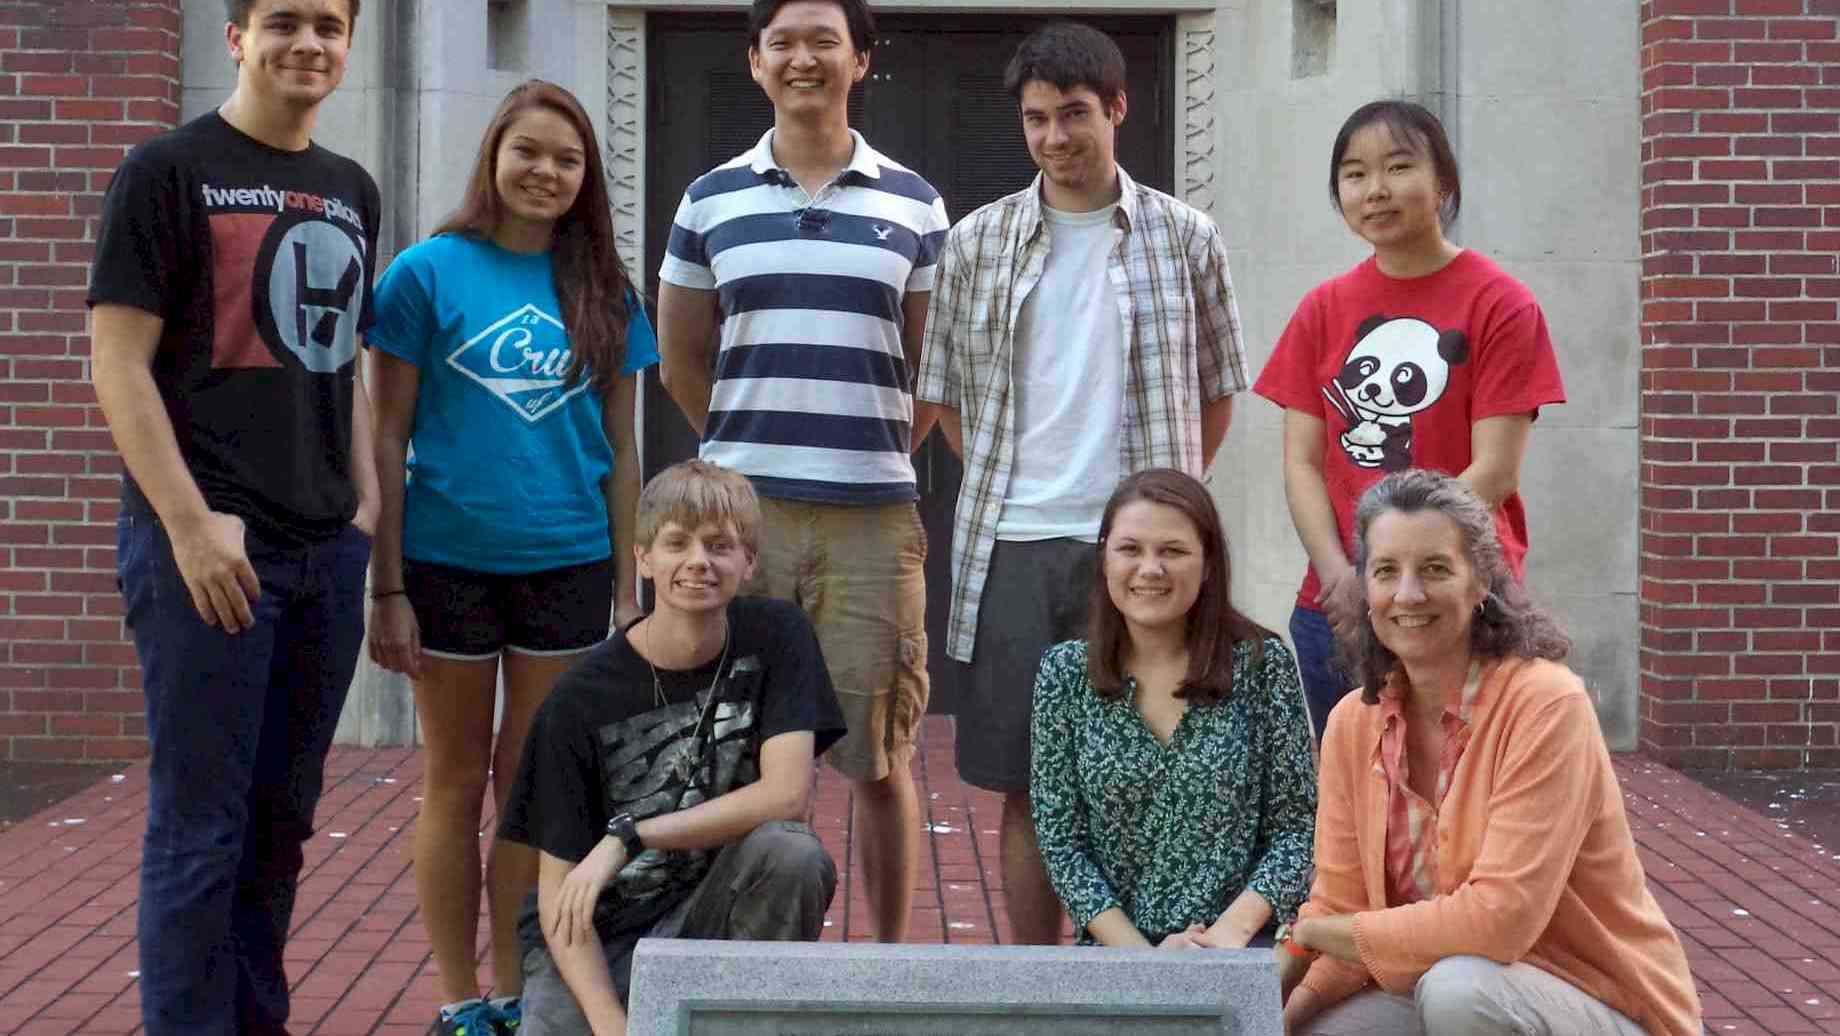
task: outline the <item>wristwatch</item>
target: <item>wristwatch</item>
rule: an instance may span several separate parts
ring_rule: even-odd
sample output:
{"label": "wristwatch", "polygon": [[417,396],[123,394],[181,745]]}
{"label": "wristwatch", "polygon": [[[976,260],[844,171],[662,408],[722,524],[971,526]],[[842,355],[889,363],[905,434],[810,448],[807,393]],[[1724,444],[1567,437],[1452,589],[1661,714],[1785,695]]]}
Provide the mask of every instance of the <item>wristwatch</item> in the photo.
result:
{"label": "wristwatch", "polygon": [[626,849],[628,860],[636,858],[646,850],[642,839],[637,831],[635,818],[630,812],[618,814],[607,821],[605,834],[620,841]]}
{"label": "wristwatch", "polygon": [[1275,942],[1292,956],[1301,958],[1311,956],[1315,952],[1298,943],[1295,939],[1294,925],[1286,923],[1279,926],[1275,935]]}

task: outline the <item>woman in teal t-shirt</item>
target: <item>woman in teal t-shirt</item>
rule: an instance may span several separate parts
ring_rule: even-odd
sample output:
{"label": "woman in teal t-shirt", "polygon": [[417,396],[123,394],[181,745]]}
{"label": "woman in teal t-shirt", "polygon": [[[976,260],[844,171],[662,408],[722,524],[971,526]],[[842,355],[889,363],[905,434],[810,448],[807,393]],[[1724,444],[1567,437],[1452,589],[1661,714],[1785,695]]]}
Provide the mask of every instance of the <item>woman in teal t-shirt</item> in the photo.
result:
{"label": "woman in teal t-shirt", "polygon": [[[640,482],[634,431],[634,373],[657,361],[655,337],[617,254],[603,168],[591,121],[574,96],[553,84],[532,80],[511,91],[488,126],[465,196],[434,236],[400,254],[377,285],[377,324],[371,333],[377,459],[383,501],[373,558],[369,644],[375,662],[411,677],[425,751],[424,793],[414,843],[417,894],[448,1003],[437,1020],[438,1033],[511,1031],[522,984],[515,920],[537,872],[531,849],[493,839],[484,880],[492,933],[495,1000],[482,1001],[474,953],[481,882],[478,830],[488,775],[501,810],[533,714],[559,675],[608,634],[610,613],[636,618],[631,529]],[[494,739],[495,698],[502,671],[505,707]]]}

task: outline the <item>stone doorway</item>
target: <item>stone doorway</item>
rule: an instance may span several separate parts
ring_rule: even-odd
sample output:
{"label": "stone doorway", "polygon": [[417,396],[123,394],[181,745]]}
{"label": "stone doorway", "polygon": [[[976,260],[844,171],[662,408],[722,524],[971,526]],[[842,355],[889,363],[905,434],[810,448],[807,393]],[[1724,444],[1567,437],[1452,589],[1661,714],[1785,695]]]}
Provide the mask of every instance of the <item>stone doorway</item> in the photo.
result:
{"label": "stone doorway", "polygon": [[[1020,39],[1050,15],[964,15],[954,16],[881,15],[869,76],[851,96],[851,122],[878,150],[920,173],[942,193],[953,222],[988,202],[1028,185],[1036,172],[1025,146],[1016,107],[1001,87],[1004,68]],[[655,297],[656,277],[680,193],[695,176],[751,147],[772,123],[771,105],[747,72],[745,15],[654,14],[647,18],[647,55],[643,281]],[[1120,162],[1140,182],[1173,193],[1175,19],[1146,15],[1089,20],[1118,41],[1127,61],[1130,110],[1117,144]],[[956,712],[956,690],[944,649],[944,626],[949,612],[951,520],[961,473],[959,462],[936,434],[914,457],[928,538],[928,616],[932,712]],[[644,379],[643,448],[647,475],[695,453],[696,437],[661,388],[654,368]]]}

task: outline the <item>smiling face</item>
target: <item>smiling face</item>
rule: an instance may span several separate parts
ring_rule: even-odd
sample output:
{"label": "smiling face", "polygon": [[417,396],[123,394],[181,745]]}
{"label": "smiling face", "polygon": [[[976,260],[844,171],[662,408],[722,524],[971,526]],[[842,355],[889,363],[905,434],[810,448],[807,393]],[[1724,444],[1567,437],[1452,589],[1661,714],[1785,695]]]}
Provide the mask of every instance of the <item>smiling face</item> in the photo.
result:
{"label": "smiling face", "polygon": [[351,20],[347,0],[261,0],[251,7],[245,28],[233,22],[226,27],[226,39],[231,57],[238,64],[238,90],[269,103],[298,108],[312,108],[332,92],[342,80],[349,55]]}
{"label": "smiling face", "polygon": [[690,614],[704,614],[725,608],[754,570],[754,555],[743,543],[732,521],[704,522],[691,531],[675,521],[667,521],[659,527],[649,546],[635,546],[634,551],[641,577],[653,580],[658,609]]}
{"label": "smiling face", "polygon": [[1380,251],[1415,251],[1438,247],[1442,241],[1440,214],[1446,192],[1424,143],[1396,133],[1383,122],[1372,122],[1352,134],[1337,171],[1338,197],[1343,218],[1352,231]]}
{"label": "smiling face", "polygon": [[1105,538],[1103,557],[1104,577],[1109,597],[1130,628],[1138,630],[1161,629],[1184,623],[1205,578],[1207,560],[1198,530],[1187,516],[1170,505],[1139,499],[1119,507]]}
{"label": "smiling face", "polygon": [[1109,189],[1115,171],[1115,137],[1126,111],[1126,96],[1121,92],[1109,112],[1094,89],[1081,85],[1066,91],[1042,79],[1025,83],[1019,96],[1024,135],[1031,156],[1050,187],[1048,203],[1057,208],[1074,208],[1074,199],[1085,200],[1097,192]]}
{"label": "smiling face", "polygon": [[1367,533],[1368,559],[1363,574],[1373,630],[1380,643],[1406,665],[1444,660],[1469,651],[1471,623],[1488,590],[1467,558],[1457,524],[1439,511],[1404,512],[1391,509],[1373,518]]}
{"label": "smiling face", "polygon": [[586,157],[583,140],[570,120],[550,107],[532,107],[515,116],[502,134],[495,155],[494,181],[504,220],[548,231],[572,207],[584,181]]}
{"label": "smiling face", "polygon": [[749,50],[750,73],[772,102],[777,114],[809,117],[846,114],[849,90],[868,72],[869,54],[855,50],[845,14],[839,5],[821,0],[796,0],[780,7]]}

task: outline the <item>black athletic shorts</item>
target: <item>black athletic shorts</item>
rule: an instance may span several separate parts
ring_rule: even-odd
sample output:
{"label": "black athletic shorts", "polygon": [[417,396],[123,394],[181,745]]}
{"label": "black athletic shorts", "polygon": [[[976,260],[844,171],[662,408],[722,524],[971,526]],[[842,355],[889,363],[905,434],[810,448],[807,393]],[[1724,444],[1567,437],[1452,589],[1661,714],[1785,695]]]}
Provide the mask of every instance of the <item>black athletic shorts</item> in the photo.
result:
{"label": "black athletic shorts", "polygon": [[404,584],[419,626],[423,650],[438,657],[466,660],[493,658],[504,649],[534,655],[575,653],[605,640],[610,630],[615,575],[612,559],[525,574],[509,575],[480,572],[404,558]]}

